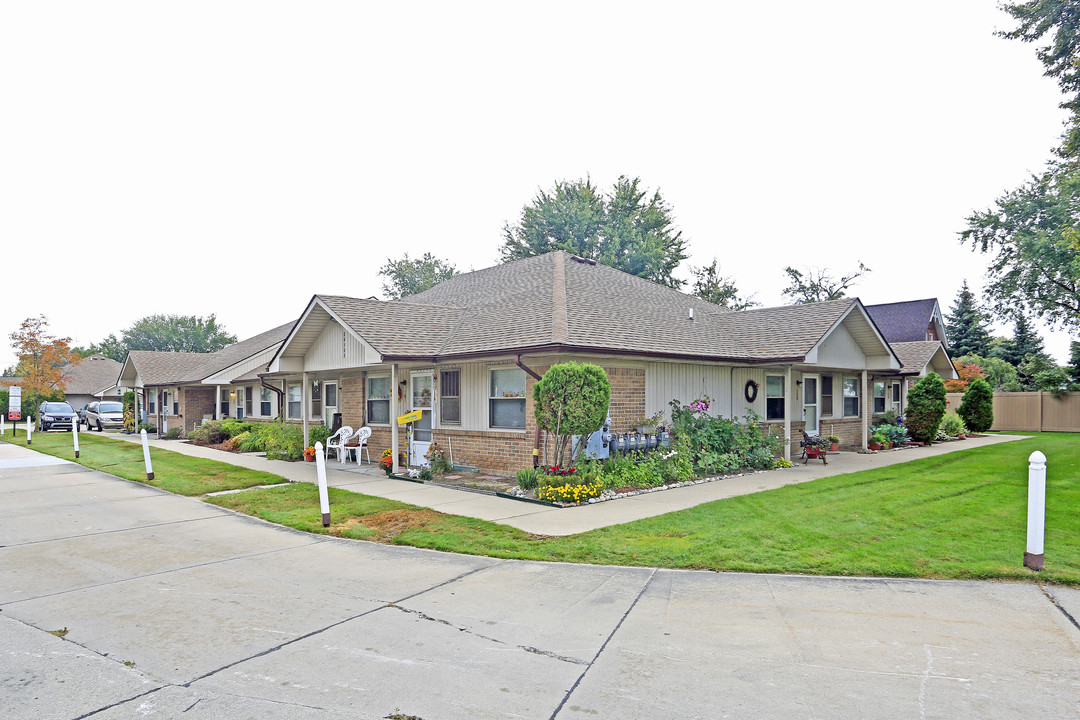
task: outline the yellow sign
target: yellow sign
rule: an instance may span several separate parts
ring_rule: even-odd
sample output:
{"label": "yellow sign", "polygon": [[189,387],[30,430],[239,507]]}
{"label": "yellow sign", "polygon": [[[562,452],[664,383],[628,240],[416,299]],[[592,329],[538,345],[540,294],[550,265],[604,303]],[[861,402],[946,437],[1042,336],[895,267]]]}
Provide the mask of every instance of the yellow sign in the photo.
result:
{"label": "yellow sign", "polygon": [[397,418],[398,425],[404,425],[411,422],[419,421],[422,417],[422,410],[415,410]]}

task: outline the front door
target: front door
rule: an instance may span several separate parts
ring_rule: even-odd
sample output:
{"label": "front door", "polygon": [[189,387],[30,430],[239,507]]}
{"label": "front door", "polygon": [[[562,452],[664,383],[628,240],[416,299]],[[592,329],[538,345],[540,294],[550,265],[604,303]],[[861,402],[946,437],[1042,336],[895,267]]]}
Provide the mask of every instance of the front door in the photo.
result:
{"label": "front door", "polygon": [[432,428],[433,424],[433,373],[429,371],[410,373],[410,410],[421,411],[421,418],[412,424],[412,442],[410,446],[410,463],[414,465],[426,465],[428,460],[424,457],[428,450],[433,438]]}
{"label": "front door", "polygon": [[338,386],[337,382],[328,382],[324,383],[323,395],[324,399],[324,414],[323,418],[324,424],[328,427],[333,427],[333,417],[338,411]]}
{"label": "front door", "polygon": [[815,436],[819,434],[819,378],[815,375],[803,375],[803,417],[805,425],[805,430],[808,435]]}

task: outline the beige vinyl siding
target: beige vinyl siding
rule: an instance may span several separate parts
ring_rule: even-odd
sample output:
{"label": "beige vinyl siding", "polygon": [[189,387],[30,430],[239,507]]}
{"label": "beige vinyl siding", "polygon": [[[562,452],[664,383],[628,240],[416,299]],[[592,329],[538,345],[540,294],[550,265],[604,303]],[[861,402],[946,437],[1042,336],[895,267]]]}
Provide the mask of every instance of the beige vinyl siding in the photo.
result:
{"label": "beige vinyl siding", "polygon": [[269,363],[277,350],[277,346],[272,346],[230,367],[203,380],[203,384],[217,384],[230,381],[255,369],[262,369]]}
{"label": "beige vinyl siding", "polygon": [[[659,410],[669,413],[669,401],[676,398],[684,405],[705,395],[713,399],[711,415],[740,418],[746,414],[747,408],[764,417],[766,408],[765,397],[765,373],[784,375],[786,368],[754,368],[682,363],[648,363],[646,371],[646,413],[651,414]],[[757,396],[752,404],[747,402],[744,393],[746,383],[752,380],[758,384]],[[788,391],[792,398],[793,420],[801,418],[801,397]],[[801,373],[792,371],[792,384],[796,389],[795,381],[801,379]],[[793,409],[799,406],[798,413]]]}
{"label": "beige vinyl siding", "polygon": [[358,340],[337,323],[328,322],[305,356],[304,367],[306,371],[313,372],[361,367],[367,364],[380,362],[379,355],[371,346]]}
{"label": "beige vinyl siding", "polygon": [[864,368],[866,360],[863,352],[854,338],[843,325],[839,325],[818,348],[816,364],[824,367],[860,369]]}
{"label": "beige vinyl siding", "polygon": [[480,363],[471,363],[460,366],[460,406],[461,418],[460,425],[451,426],[465,430],[486,430],[488,387],[488,365]]}

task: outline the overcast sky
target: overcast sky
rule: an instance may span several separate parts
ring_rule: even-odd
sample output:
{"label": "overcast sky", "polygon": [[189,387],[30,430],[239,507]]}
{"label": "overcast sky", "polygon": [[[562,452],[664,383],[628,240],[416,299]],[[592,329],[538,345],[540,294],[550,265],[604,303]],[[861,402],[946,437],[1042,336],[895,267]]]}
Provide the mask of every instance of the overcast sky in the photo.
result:
{"label": "overcast sky", "polygon": [[[464,271],[496,264],[503,229],[543,187],[586,176],[607,187],[621,174],[639,177],[669,201],[692,256],[679,272],[718,258],[722,272],[765,305],[783,304],[784,265],[814,265],[841,274],[864,262],[873,270],[853,291],[867,304],[937,296],[947,313],[963,280],[980,289],[987,260],[957,242],[967,216],[1042,169],[1063,128],[1057,85],[1043,76],[1032,46],[992,35],[1013,25],[991,0],[881,2],[577,2],[490,3],[214,2],[7,2],[0,7],[0,256],[5,278],[0,308],[0,368],[16,362],[6,337],[28,316],[45,314],[54,333],[85,346],[150,314],[215,315],[241,339],[296,318],[313,294],[382,295],[377,269],[389,258],[433,252]],[[1049,351],[1066,361],[1068,336],[1045,333]]]}

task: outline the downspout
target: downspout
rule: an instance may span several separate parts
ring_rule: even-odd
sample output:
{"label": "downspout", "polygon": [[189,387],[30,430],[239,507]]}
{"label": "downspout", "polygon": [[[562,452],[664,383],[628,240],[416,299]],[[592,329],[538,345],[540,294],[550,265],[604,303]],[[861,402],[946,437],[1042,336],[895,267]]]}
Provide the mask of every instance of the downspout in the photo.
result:
{"label": "downspout", "polygon": [[278,405],[279,409],[278,416],[281,417],[281,408],[283,407],[284,399],[284,391],[266,382],[265,377],[259,376],[260,383],[261,387],[273,391],[278,397]]}
{"label": "downspout", "polygon": [[[541,430],[537,424],[534,431],[534,445],[532,451],[533,468],[537,468],[539,463],[541,436]],[[520,354],[515,356],[515,364],[521,369],[532,377],[537,381],[541,380],[541,376],[533,370],[522,363]]]}
{"label": "downspout", "polygon": [[735,418],[734,409],[734,372],[735,366],[730,366],[729,371],[729,414],[728,418],[733,420]]}

